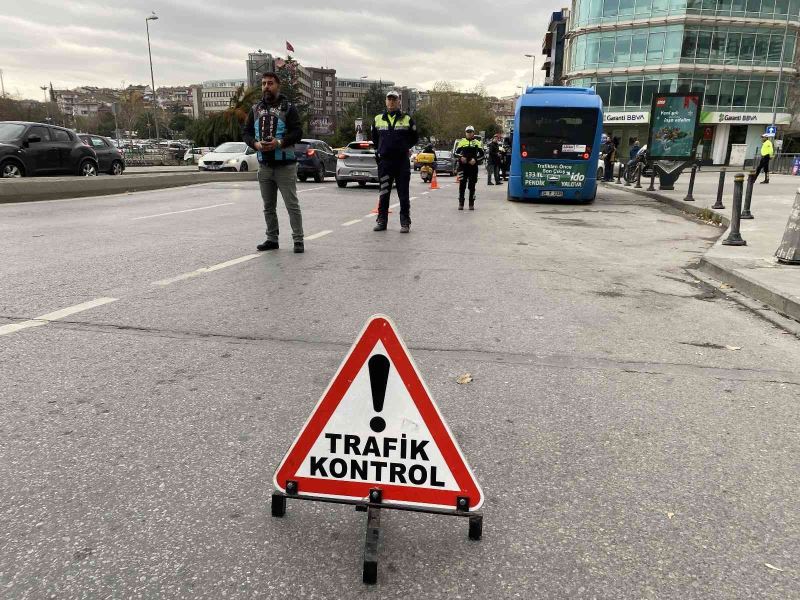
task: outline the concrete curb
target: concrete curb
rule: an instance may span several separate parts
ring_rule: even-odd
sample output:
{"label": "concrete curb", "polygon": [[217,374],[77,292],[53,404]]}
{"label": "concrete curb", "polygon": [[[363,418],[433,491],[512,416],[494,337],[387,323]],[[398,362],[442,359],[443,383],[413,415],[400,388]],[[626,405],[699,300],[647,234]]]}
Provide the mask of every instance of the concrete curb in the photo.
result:
{"label": "concrete curb", "polygon": [[194,172],[149,173],[145,174],[125,174],[121,176],[95,177],[72,177],[7,179],[0,181],[0,204],[5,203],[25,202],[111,195],[217,182],[246,181],[257,181],[257,172],[227,172],[211,173],[198,171]]}
{"label": "concrete curb", "polygon": [[[754,280],[732,266],[726,265],[723,260],[711,258],[706,255],[700,259],[699,270],[712,278],[735,288],[742,294],[767,305],[780,314],[800,322],[800,298],[791,295],[769,287]],[[613,189],[619,189],[634,194],[650,198],[674,207],[679,210],[700,216],[705,214],[704,209],[674,198],[661,194],[615,185]],[[715,213],[726,228],[720,236],[726,235],[731,222],[728,218]]]}
{"label": "concrete curb", "polygon": [[700,217],[704,217],[712,212],[726,228],[730,226],[730,218],[705,208],[656,192],[649,192],[644,189],[637,189],[633,187],[625,187],[624,185],[612,184],[613,188],[607,184],[605,185],[611,189],[618,189],[633,194],[650,198],[669,205],[677,209],[694,215]]}
{"label": "concrete curb", "polygon": [[724,260],[704,256],[700,259],[699,270],[709,276],[733,287],[743,294],[767,305],[780,314],[800,322],[800,298],[791,295],[761,283],[755,281],[735,268],[725,264]]}

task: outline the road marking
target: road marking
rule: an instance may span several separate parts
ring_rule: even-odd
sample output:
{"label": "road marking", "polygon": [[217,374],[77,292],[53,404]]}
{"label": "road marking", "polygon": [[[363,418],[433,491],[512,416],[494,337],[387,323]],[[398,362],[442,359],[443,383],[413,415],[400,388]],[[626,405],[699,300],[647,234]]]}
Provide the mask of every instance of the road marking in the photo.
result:
{"label": "road marking", "polygon": [[343,227],[345,227],[353,225],[361,222],[362,219],[356,219],[349,221],[342,224]]}
{"label": "road marking", "polygon": [[333,232],[332,230],[325,230],[320,232],[319,232],[310,236],[306,236],[305,239],[307,241],[318,239]]}
{"label": "road marking", "polygon": [[422,195],[426,195],[430,193],[427,191],[425,192],[423,192]]}
{"label": "road marking", "polygon": [[411,197],[410,200],[414,200],[418,198],[419,197]]}
{"label": "road marking", "polygon": [[325,186],[319,186],[321,187],[309,188],[305,188],[298,190],[298,193],[310,191],[320,190],[321,189],[325,189]]}
{"label": "road marking", "polygon": [[131,220],[139,220],[171,215],[196,211],[209,209],[217,207],[231,205],[236,203],[230,202],[226,203],[218,204],[202,207],[196,208],[170,212],[157,214],[134,218]]}
{"label": "road marking", "polygon": [[398,207],[401,204],[398,202],[391,205],[390,204],[390,209]]}
{"label": "road marking", "polygon": [[366,214],[364,218],[370,218],[376,215],[378,213],[371,213],[367,215]]}
{"label": "road marking", "polygon": [[202,268],[170,278],[153,282],[151,285],[166,286],[176,282],[196,277],[205,273],[216,271],[221,269],[248,261],[258,257],[261,254],[251,254],[242,257],[207,267]]}
{"label": "road marking", "polygon": [[45,325],[53,321],[59,320],[71,315],[116,301],[116,298],[100,298],[83,303],[40,316],[33,319],[0,327],[0,335],[4,335],[28,328]]}

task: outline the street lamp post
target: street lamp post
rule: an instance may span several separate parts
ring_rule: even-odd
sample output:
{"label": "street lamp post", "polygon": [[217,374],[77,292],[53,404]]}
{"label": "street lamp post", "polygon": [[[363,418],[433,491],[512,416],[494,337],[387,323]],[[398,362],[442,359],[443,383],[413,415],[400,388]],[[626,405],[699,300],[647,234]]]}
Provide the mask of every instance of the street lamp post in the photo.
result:
{"label": "street lamp post", "polygon": [[534,86],[536,62],[536,55],[532,54],[525,54],[524,56],[532,59],[532,73],[531,86]]}
{"label": "street lamp post", "polygon": [[365,99],[366,95],[363,88],[364,84],[364,80],[368,77],[367,75],[359,77],[362,81],[361,86],[361,103],[362,113],[361,111],[362,120],[365,119]]}
{"label": "street lamp post", "polygon": [[149,31],[149,21],[153,21],[158,20],[159,17],[154,12],[149,16],[145,18],[146,26],[148,47],[148,51],[151,75],[151,82],[153,97],[153,111],[155,123],[156,135],[156,144],[158,145],[160,135],[157,114],[157,99],[156,90],[154,82],[153,67]]}

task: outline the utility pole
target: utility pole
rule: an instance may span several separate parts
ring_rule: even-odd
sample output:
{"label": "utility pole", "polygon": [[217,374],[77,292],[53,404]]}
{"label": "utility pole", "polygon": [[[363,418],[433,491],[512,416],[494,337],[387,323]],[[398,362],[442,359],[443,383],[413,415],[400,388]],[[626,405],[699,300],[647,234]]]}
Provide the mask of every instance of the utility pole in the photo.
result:
{"label": "utility pole", "polygon": [[532,54],[525,54],[524,56],[532,59],[532,71],[531,86],[534,86],[536,61],[536,55]]}
{"label": "utility pole", "polygon": [[3,71],[4,70],[0,69],[0,90],[3,98],[7,97],[6,96],[3,77]]}
{"label": "utility pole", "polygon": [[150,64],[151,78],[151,83],[153,95],[153,111],[155,123],[156,135],[156,144],[158,144],[160,137],[159,127],[157,113],[157,98],[153,72],[152,56],[151,49],[149,31],[149,21],[158,20],[159,17],[154,12],[149,16],[145,18],[146,25],[148,48],[148,52]]}

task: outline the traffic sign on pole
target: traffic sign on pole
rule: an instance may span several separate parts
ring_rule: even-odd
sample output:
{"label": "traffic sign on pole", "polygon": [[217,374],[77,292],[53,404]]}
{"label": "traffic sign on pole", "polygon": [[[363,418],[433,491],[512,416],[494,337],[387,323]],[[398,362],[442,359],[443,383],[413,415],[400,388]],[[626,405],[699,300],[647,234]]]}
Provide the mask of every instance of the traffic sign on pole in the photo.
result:
{"label": "traffic sign on pole", "polygon": [[311,496],[350,500],[367,500],[375,490],[380,490],[382,504],[475,511],[483,504],[483,493],[455,439],[425,385],[406,347],[388,317],[374,314],[369,320],[275,473],[274,482],[277,489],[295,496]]}
{"label": "traffic sign on pole", "polygon": [[770,125],[766,127],[766,134],[771,136],[775,136],[777,133],[777,127],[774,125]]}

